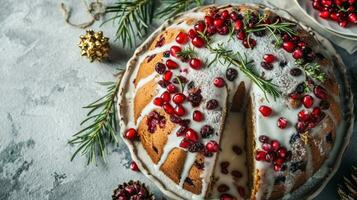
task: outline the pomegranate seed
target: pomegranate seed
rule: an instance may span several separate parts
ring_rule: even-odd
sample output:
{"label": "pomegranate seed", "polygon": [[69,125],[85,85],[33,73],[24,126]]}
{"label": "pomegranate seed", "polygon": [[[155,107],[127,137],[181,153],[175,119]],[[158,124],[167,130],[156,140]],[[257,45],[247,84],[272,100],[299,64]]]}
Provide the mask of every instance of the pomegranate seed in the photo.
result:
{"label": "pomegranate seed", "polygon": [[186,33],[182,32],[181,32],[177,35],[176,40],[176,42],[180,44],[186,44],[188,41],[188,35]]}
{"label": "pomegranate seed", "polygon": [[296,49],[292,54],[293,58],[298,59],[302,58],[303,57],[303,53],[301,49]]}
{"label": "pomegranate seed", "polygon": [[190,128],[188,128],[185,134],[185,138],[189,140],[194,142],[198,142],[199,141],[199,137],[196,131]]}
{"label": "pomegranate seed", "polygon": [[155,71],[159,74],[161,74],[165,73],[166,69],[166,67],[163,63],[159,62],[155,65]]}
{"label": "pomegranate seed", "polygon": [[154,104],[154,105],[158,106],[162,106],[163,104],[163,99],[159,97],[156,97],[153,102]]}
{"label": "pomegranate seed", "polygon": [[285,129],[287,127],[288,123],[287,119],[282,117],[280,117],[277,122],[277,126],[282,129]]}
{"label": "pomegranate seed", "polygon": [[165,88],[167,89],[169,93],[175,93],[177,89],[175,85],[171,83]]}
{"label": "pomegranate seed", "polygon": [[287,42],[291,39],[289,35],[288,34],[284,34],[282,38],[283,40],[283,42]]}
{"label": "pomegranate seed", "polygon": [[243,31],[239,31],[236,36],[238,38],[236,39],[243,40],[245,39],[245,32]]}
{"label": "pomegranate seed", "polygon": [[225,86],[225,82],[223,78],[222,77],[218,77],[214,79],[214,85],[219,88],[221,88]]}
{"label": "pomegranate seed", "polygon": [[173,98],[173,102],[177,104],[179,104],[183,103],[186,98],[186,96],[182,93],[178,93],[174,95]]}
{"label": "pomegranate seed", "polygon": [[193,113],[193,120],[199,122],[203,120],[203,113],[197,110],[196,109]]}
{"label": "pomegranate seed", "polygon": [[281,158],[285,158],[287,156],[287,152],[286,148],[282,147],[280,148],[279,148],[277,152],[279,157]]}
{"label": "pomegranate seed", "polygon": [[346,27],[348,23],[347,21],[340,21],[339,24],[341,27]]}
{"label": "pomegranate seed", "polygon": [[194,37],[192,40],[192,43],[195,47],[200,48],[204,47],[205,43],[205,42],[202,38],[197,36],[198,37]]}
{"label": "pomegranate seed", "polygon": [[320,116],[321,114],[321,109],[319,107],[315,107],[314,109],[313,107],[312,113],[311,111],[312,116],[316,118]]}
{"label": "pomegranate seed", "polygon": [[242,20],[238,20],[234,23],[235,27],[235,30],[243,30],[244,28],[244,22],[243,24]]}
{"label": "pomegranate seed", "polygon": [[169,103],[165,102],[162,107],[163,107],[164,111],[168,114],[172,114],[176,111],[174,109]]}
{"label": "pomegranate seed", "polygon": [[296,124],[296,128],[299,133],[304,132],[306,128],[306,123],[302,122],[299,122]]}
{"label": "pomegranate seed", "polygon": [[215,19],[213,23],[215,27],[219,28],[223,26],[224,22],[224,20],[220,19]]}
{"label": "pomegranate seed", "polygon": [[[177,136],[180,137],[185,135],[187,128],[188,127],[183,126],[182,125],[176,133]],[[174,119],[176,118],[174,117],[175,118],[171,117],[175,115],[171,115],[170,118],[171,122],[173,118]]]}
{"label": "pomegranate seed", "polygon": [[237,21],[239,17],[238,16],[237,12],[233,11],[230,13],[230,17],[233,21]]}
{"label": "pomegranate seed", "polygon": [[253,49],[256,45],[256,41],[254,39],[250,38],[249,39],[245,39],[243,40],[243,44],[245,48],[249,48]]}
{"label": "pomegranate seed", "polygon": [[197,33],[194,29],[190,29],[188,32],[188,36],[192,39],[197,36]]}
{"label": "pomegranate seed", "polygon": [[172,46],[170,49],[170,54],[175,57],[178,57],[178,53],[179,53],[183,50],[178,46]]}
{"label": "pomegranate seed", "polygon": [[194,29],[198,32],[202,32],[203,33],[206,27],[205,23],[203,22],[205,21],[201,21],[197,22],[194,26]]}
{"label": "pomegranate seed", "polygon": [[263,143],[262,145],[262,149],[266,151],[270,151],[272,149],[271,144],[267,143]]}
{"label": "pomegranate seed", "polygon": [[134,128],[130,128],[125,132],[124,137],[130,140],[132,140],[136,137],[137,133],[137,132]]}
{"label": "pomegranate seed", "polygon": [[164,102],[169,102],[171,98],[170,95],[170,93],[166,91],[162,93],[161,98]]}
{"label": "pomegranate seed", "polygon": [[181,141],[179,146],[182,148],[185,148],[186,149],[190,146],[191,142],[192,141],[190,141],[185,138],[184,137]]}
{"label": "pomegranate seed", "polygon": [[338,21],[339,19],[337,13],[332,13],[331,12],[330,17],[333,21]]}
{"label": "pomegranate seed", "polygon": [[328,19],[330,14],[329,11],[321,11],[319,14],[320,17],[326,19]]}
{"label": "pomegranate seed", "polygon": [[288,42],[284,42],[283,45],[283,49],[290,53],[292,53],[293,52],[295,48],[295,44],[293,42],[289,41]]}
{"label": "pomegranate seed", "polygon": [[200,59],[196,58],[191,58],[193,59],[190,59],[189,63],[191,68],[196,69],[194,70],[198,70],[201,69],[202,65],[202,63]]}
{"label": "pomegranate seed", "polygon": [[325,89],[320,86],[316,86],[313,91],[313,92],[315,95],[317,97],[321,99],[327,99],[327,94]]}
{"label": "pomegranate seed", "polygon": [[166,71],[163,76],[163,79],[166,81],[170,81],[172,77],[172,74],[174,74],[170,71]]}
{"label": "pomegranate seed", "polygon": [[305,45],[305,42],[300,41],[298,44],[299,47],[305,47],[306,43]]}
{"label": "pomegranate seed", "polygon": [[166,64],[167,68],[172,69],[177,69],[179,66],[176,62],[170,59],[169,58],[166,62]]}
{"label": "pomegranate seed", "polygon": [[258,137],[260,138],[258,138],[260,142],[264,143],[268,143],[270,139],[269,138],[268,136],[262,135],[260,136]]}
{"label": "pomegranate seed", "polygon": [[303,105],[307,108],[311,108],[313,104],[314,101],[312,96],[308,95],[305,95],[302,100]]}
{"label": "pomegranate seed", "polygon": [[301,110],[298,114],[298,120],[302,122],[307,122],[310,118],[309,112],[306,110]]}
{"label": "pomegranate seed", "polygon": [[258,162],[259,161],[265,160],[266,154],[266,152],[264,151],[257,151],[256,154],[255,158]]}
{"label": "pomegranate seed", "polygon": [[220,28],[216,28],[218,29],[218,33],[221,35],[227,35],[229,32],[229,28],[226,26],[224,26]]}
{"label": "pomegranate seed", "polygon": [[276,159],[276,153],[273,151],[271,151],[267,153],[265,159],[265,161],[270,162],[271,162]]}
{"label": "pomegranate seed", "polygon": [[205,16],[204,20],[207,26],[208,25],[210,25],[208,26],[213,25],[213,21],[214,21],[213,17],[209,16]]}
{"label": "pomegranate seed", "polygon": [[280,142],[276,140],[272,140],[271,143],[272,148],[275,152],[276,151],[280,148]]}
{"label": "pomegranate seed", "polygon": [[139,169],[135,161],[131,161],[130,165],[130,169],[133,171],[139,171]]}
{"label": "pomegranate seed", "polygon": [[218,152],[219,150],[219,146],[217,142],[212,140],[210,141],[206,144],[206,150],[211,153]]}
{"label": "pomegranate seed", "polygon": [[274,167],[274,171],[281,171],[282,168],[281,165],[275,164]]}
{"label": "pomegranate seed", "polygon": [[280,165],[284,164],[285,160],[281,158],[277,158],[275,161],[275,164]]}
{"label": "pomegranate seed", "polygon": [[259,107],[259,110],[261,114],[265,117],[267,117],[271,115],[272,111],[272,109],[270,107],[263,105]]}
{"label": "pomegranate seed", "polygon": [[275,56],[271,54],[265,54],[263,57],[264,61],[269,64],[273,63],[275,60]]}
{"label": "pomegranate seed", "polygon": [[223,10],[221,14],[221,18],[224,19],[229,19],[230,16],[228,11],[227,10]]}
{"label": "pomegranate seed", "polygon": [[182,116],[186,114],[186,112],[183,106],[179,105],[178,104],[175,108],[175,114],[178,116]]}

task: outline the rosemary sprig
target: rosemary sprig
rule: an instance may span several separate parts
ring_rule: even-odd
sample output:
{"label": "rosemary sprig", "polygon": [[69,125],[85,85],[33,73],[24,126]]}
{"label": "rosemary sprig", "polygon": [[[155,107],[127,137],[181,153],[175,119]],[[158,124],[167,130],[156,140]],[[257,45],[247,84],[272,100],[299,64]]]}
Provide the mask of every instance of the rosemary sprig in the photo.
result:
{"label": "rosemary sprig", "polygon": [[136,43],[137,36],[143,38],[148,32],[149,26],[152,22],[153,16],[154,16],[155,2],[154,0],[135,0],[131,1],[118,1],[115,5],[106,7],[106,13],[115,13],[115,16],[106,21],[114,20],[112,21],[118,21],[118,27],[116,33],[116,37],[121,40],[123,46],[130,45],[128,46],[133,47]]}
{"label": "rosemary sprig", "polygon": [[185,60],[187,60],[194,57],[196,54],[196,53],[192,47],[193,46],[190,46],[185,48],[180,52],[178,53],[178,57],[183,58]]}
{"label": "rosemary sprig", "polygon": [[207,45],[207,47],[211,52],[215,54],[215,58],[211,62],[209,65],[217,61],[223,64],[233,65],[240,68],[240,70],[256,84],[263,92],[266,99],[268,100],[267,94],[269,94],[273,96],[273,97],[275,101],[277,97],[279,97],[281,93],[280,92],[276,87],[277,86],[270,81],[272,80],[266,80],[261,77],[257,75],[253,68],[252,63],[253,65],[253,61],[249,61],[245,54],[243,57],[239,52],[233,53],[233,51],[226,48],[221,44],[219,44],[218,47],[214,48],[209,45]]}
{"label": "rosemary sprig", "polygon": [[314,62],[312,63],[307,63],[301,67],[304,69],[306,75],[312,78],[313,79],[317,80],[321,82],[324,82],[326,79],[326,75],[321,69],[319,64]]}
{"label": "rosemary sprig", "polygon": [[158,18],[164,18],[166,19],[174,16],[193,7],[200,6],[204,3],[203,2],[202,0],[161,0],[161,2],[166,6],[158,12],[157,15]]}
{"label": "rosemary sprig", "polygon": [[87,126],[72,136],[74,137],[68,143],[71,144],[78,145],[76,150],[71,158],[71,161],[80,153],[87,156],[87,164],[95,163],[98,155],[105,163],[105,157],[107,153],[106,148],[107,144],[112,143],[119,143],[115,133],[117,129],[116,112],[115,105],[117,92],[119,88],[119,82],[124,71],[121,71],[117,82],[111,82],[99,83],[107,87],[107,94],[85,107],[84,108],[89,110],[87,117],[80,125],[87,124]]}

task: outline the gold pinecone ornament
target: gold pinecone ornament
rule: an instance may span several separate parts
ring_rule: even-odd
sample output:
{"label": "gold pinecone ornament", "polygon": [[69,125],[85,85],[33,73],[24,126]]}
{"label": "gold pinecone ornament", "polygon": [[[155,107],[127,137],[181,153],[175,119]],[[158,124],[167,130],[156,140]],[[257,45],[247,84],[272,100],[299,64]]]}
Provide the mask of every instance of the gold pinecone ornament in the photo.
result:
{"label": "gold pinecone ornament", "polygon": [[78,45],[81,49],[81,54],[82,56],[86,56],[93,62],[94,60],[101,61],[108,58],[109,56],[109,48],[110,50],[109,41],[108,37],[104,37],[104,36],[102,31],[96,32],[92,30],[87,30],[85,35],[81,35],[80,38],[80,42]]}

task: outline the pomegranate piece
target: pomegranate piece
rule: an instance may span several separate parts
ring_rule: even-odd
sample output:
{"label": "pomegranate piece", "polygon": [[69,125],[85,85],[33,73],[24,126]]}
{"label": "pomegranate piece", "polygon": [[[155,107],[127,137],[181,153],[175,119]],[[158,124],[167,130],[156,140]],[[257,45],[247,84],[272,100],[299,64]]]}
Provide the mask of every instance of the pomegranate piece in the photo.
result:
{"label": "pomegranate piece", "polygon": [[189,40],[188,35],[186,33],[182,32],[181,32],[177,35],[176,40],[176,42],[183,45],[184,44],[186,44]]}
{"label": "pomegranate piece", "polygon": [[192,39],[192,43],[195,47],[200,48],[204,47],[205,43],[204,39],[203,39],[200,37],[197,36]]}
{"label": "pomegranate piece", "polygon": [[134,128],[130,128],[124,133],[124,137],[130,140],[132,140],[136,137],[137,133],[137,132]]}
{"label": "pomegranate piece", "polygon": [[199,137],[197,132],[194,130],[190,128],[188,128],[185,134],[185,138],[189,140],[194,142],[198,142],[199,141]]}
{"label": "pomegranate piece", "polygon": [[168,69],[175,69],[179,68],[179,65],[174,61],[170,59],[169,58],[166,62],[166,65]]}
{"label": "pomegranate piece", "polygon": [[202,61],[200,59],[196,58],[191,58],[193,59],[190,59],[189,63],[190,67],[196,70],[198,70],[202,68]]}
{"label": "pomegranate piece", "polygon": [[288,123],[287,119],[283,117],[280,117],[277,122],[277,126],[282,129],[285,129],[287,127]]}
{"label": "pomegranate piece", "polygon": [[218,152],[219,150],[219,146],[217,142],[212,140],[210,141],[206,144],[206,150],[211,153]]}
{"label": "pomegranate piece", "polygon": [[272,113],[272,109],[270,107],[263,105],[259,107],[259,110],[261,114],[265,117],[267,117],[271,115]]}
{"label": "pomegranate piece", "polygon": [[131,161],[130,165],[130,169],[133,171],[139,171],[139,169],[135,161]]}
{"label": "pomegranate piece", "polygon": [[183,50],[178,46],[172,46],[170,49],[170,55],[175,56],[173,57],[178,57],[178,54]]}
{"label": "pomegranate piece", "polygon": [[174,95],[172,99],[174,103],[179,104],[181,104],[185,101],[186,97],[183,93],[178,93]]}
{"label": "pomegranate piece", "polygon": [[302,100],[303,105],[307,108],[311,108],[313,104],[314,101],[312,96],[308,95],[305,95]]}
{"label": "pomegranate piece", "polygon": [[203,113],[197,110],[196,109],[193,113],[193,120],[199,122],[201,122],[203,119]]}
{"label": "pomegranate piece", "polygon": [[275,56],[271,54],[265,54],[263,57],[264,61],[269,64],[273,63],[275,60]]}

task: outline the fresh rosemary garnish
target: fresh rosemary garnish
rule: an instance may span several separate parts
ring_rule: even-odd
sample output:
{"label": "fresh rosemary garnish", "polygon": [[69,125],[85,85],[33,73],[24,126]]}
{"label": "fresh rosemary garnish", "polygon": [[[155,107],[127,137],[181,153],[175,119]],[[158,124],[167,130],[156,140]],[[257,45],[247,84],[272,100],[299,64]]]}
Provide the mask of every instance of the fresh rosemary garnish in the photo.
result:
{"label": "fresh rosemary garnish", "polygon": [[305,73],[308,77],[310,77],[315,80],[317,80],[321,82],[324,82],[326,79],[326,75],[321,69],[319,64],[314,62],[312,63],[307,63],[301,67],[304,69]]}
{"label": "fresh rosemary garnish", "polygon": [[181,90],[181,92],[183,92],[185,87],[185,83],[183,83],[179,77],[175,77],[175,78],[180,86]]}
{"label": "fresh rosemary garnish", "polygon": [[193,7],[200,6],[204,3],[203,2],[202,0],[161,0],[164,6],[157,14],[157,17],[160,18],[164,18],[166,19],[174,16]]}
{"label": "fresh rosemary garnish", "polygon": [[114,143],[118,143],[118,140],[116,136],[117,125],[116,114],[116,110],[115,105],[117,92],[119,88],[119,82],[124,71],[121,71],[118,75],[118,82],[111,82],[99,83],[107,87],[107,94],[85,107],[84,108],[89,110],[87,117],[84,121],[82,121],[81,125],[89,123],[88,125],[77,133],[73,135],[73,139],[68,142],[71,144],[78,145],[76,150],[73,155],[71,159],[72,160],[80,153],[87,156],[87,164],[95,163],[98,155],[105,163],[105,157],[107,153],[106,149],[107,144]]}
{"label": "fresh rosemary garnish", "polygon": [[196,53],[192,47],[190,46],[185,48],[182,51],[177,54],[177,56],[184,59],[185,60],[187,60],[194,57],[196,54]]}
{"label": "fresh rosemary garnish", "polygon": [[118,27],[116,33],[116,37],[121,40],[122,44],[124,47],[128,44],[132,48],[136,43],[137,35],[141,38],[145,36],[148,32],[149,26],[152,22],[153,16],[154,16],[155,2],[154,0],[135,0],[133,1],[118,1],[115,5],[106,7],[106,13],[115,13],[115,16],[109,19],[108,21],[112,20],[117,21]]}
{"label": "fresh rosemary garnish", "polygon": [[267,94],[270,94],[276,101],[276,98],[280,96],[280,91],[275,87],[277,86],[270,81],[272,80],[266,80],[261,77],[257,75],[253,68],[252,63],[253,65],[253,61],[249,61],[245,54],[243,57],[239,52],[234,53],[232,50],[229,50],[222,45],[223,44],[218,44],[218,47],[214,48],[210,45],[208,43],[207,47],[211,52],[215,54],[215,58],[210,62],[208,66],[212,65],[213,63],[218,61],[222,64],[227,64],[228,62],[228,68],[231,64],[237,67],[260,88],[263,92],[266,99],[268,100]]}

